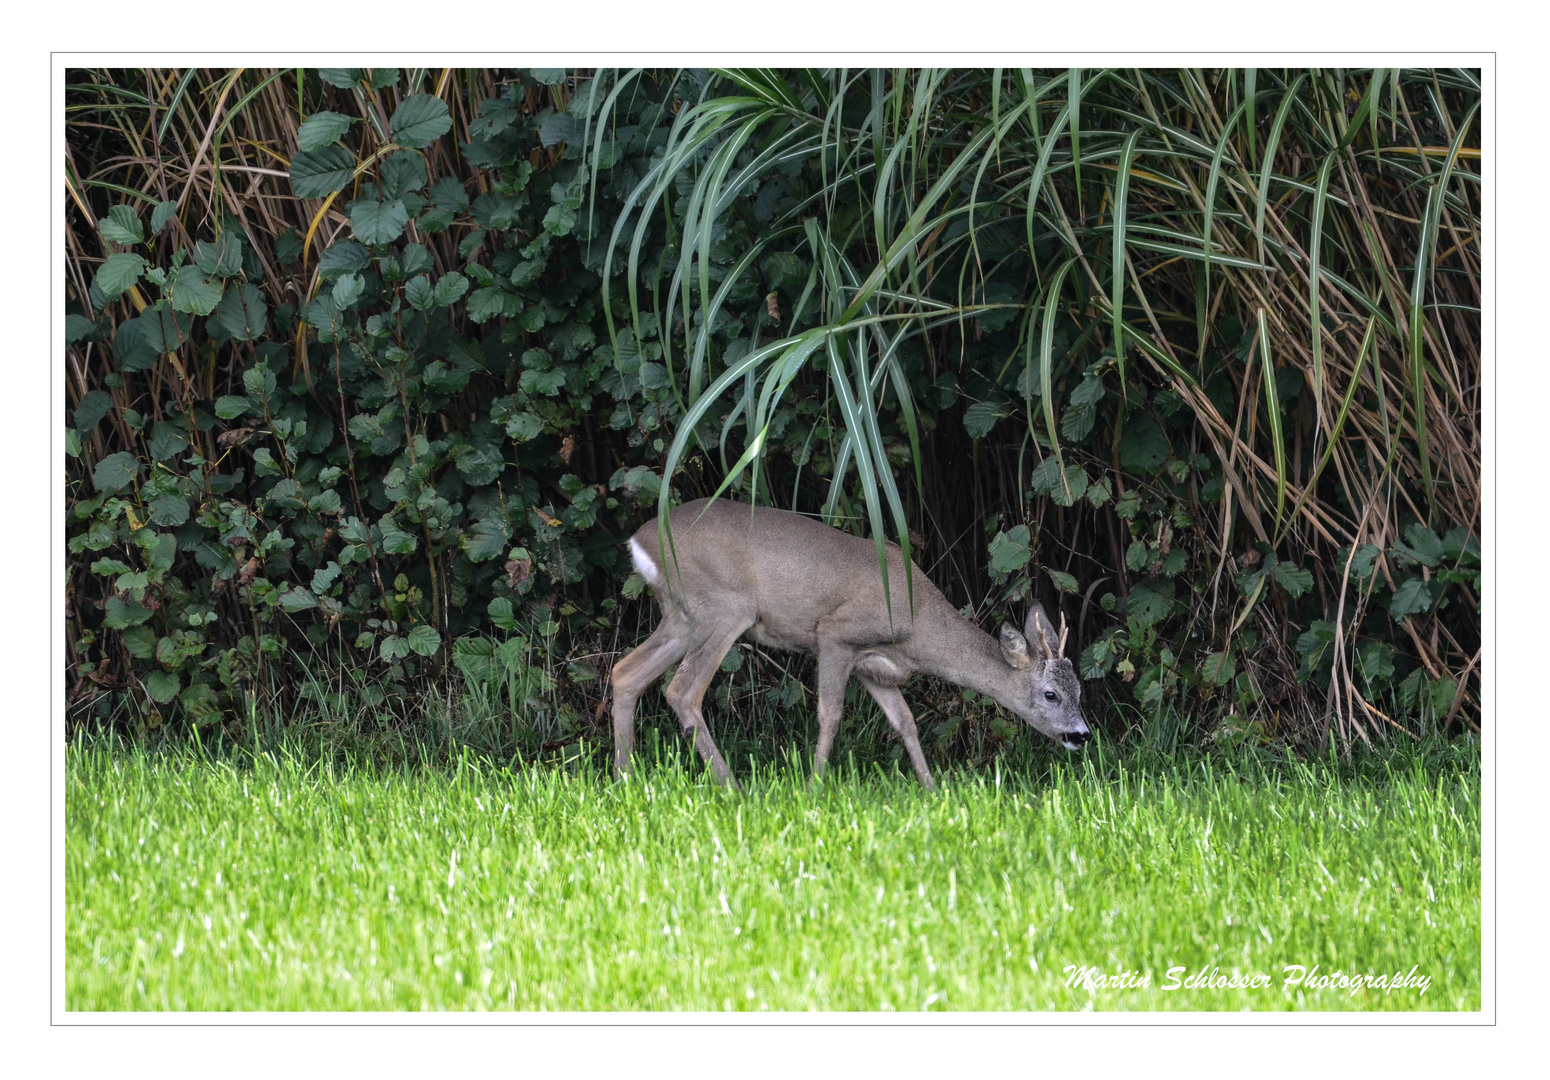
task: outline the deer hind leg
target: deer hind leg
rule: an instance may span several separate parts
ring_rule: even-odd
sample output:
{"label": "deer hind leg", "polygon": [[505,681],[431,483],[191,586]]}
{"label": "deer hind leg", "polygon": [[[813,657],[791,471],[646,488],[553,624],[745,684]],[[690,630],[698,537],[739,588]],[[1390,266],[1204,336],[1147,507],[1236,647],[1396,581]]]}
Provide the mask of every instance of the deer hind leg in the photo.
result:
{"label": "deer hind leg", "polygon": [[681,614],[673,613],[665,616],[651,636],[614,666],[610,679],[613,689],[612,717],[615,748],[614,762],[616,774],[621,776],[629,774],[635,741],[634,710],[639,695],[687,652],[692,638]]}
{"label": "deer hind leg", "polygon": [[855,656],[854,651],[836,644],[820,644],[818,662],[818,711],[819,733],[814,755],[813,779],[817,780],[823,773],[832,749],[842,715],[846,686],[850,677]]}
{"label": "deer hind leg", "polygon": [[897,686],[876,683],[861,676],[860,681],[882,709],[889,723],[898,734],[905,747],[918,780],[927,790],[934,790],[934,781],[924,758],[913,716]]}
{"label": "deer hind leg", "polygon": [[737,786],[723,757],[710,734],[702,712],[703,697],[723,658],[735,642],[753,624],[752,616],[722,620],[698,639],[689,649],[665,694],[669,704],[677,714],[686,733],[691,736],[698,751],[712,771],[716,781],[737,791]]}

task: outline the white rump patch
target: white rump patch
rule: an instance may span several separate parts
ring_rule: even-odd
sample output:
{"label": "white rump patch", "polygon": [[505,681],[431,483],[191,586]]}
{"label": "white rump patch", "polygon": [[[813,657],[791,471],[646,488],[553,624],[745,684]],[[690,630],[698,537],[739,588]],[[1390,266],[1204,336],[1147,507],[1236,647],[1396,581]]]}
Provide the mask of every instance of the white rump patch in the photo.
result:
{"label": "white rump patch", "polygon": [[629,541],[629,547],[634,567],[651,586],[658,587],[664,583],[660,569],[638,542],[632,537]]}

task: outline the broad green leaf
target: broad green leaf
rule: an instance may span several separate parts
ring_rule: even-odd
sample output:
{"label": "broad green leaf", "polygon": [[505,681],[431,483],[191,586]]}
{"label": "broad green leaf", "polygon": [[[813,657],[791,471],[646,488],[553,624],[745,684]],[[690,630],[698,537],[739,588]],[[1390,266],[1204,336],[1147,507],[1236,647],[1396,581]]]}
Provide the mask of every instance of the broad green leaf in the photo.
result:
{"label": "broad green leaf", "polygon": [[185,524],[189,517],[189,503],[183,496],[167,495],[154,500],[150,504],[150,519],[153,524],[174,528]]}
{"label": "broad green leaf", "polygon": [[496,516],[482,519],[476,523],[465,537],[465,550],[469,559],[474,562],[483,562],[501,554],[510,538],[510,526],[503,516]]}
{"label": "broad green leaf", "polygon": [[297,143],[300,150],[307,152],[316,152],[337,141],[349,128],[356,121],[352,118],[332,111],[322,111],[311,115],[302,123],[298,131]]}
{"label": "broad green leaf", "polygon": [[487,612],[494,624],[499,628],[509,632],[515,629],[516,625],[513,605],[510,599],[503,597],[496,597],[490,601],[487,607]]}
{"label": "broad green leaf", "polygon": [[1207,656],[1200,669],[1203,677],[1209,682],[1217,686],[1223,686],[1232,680],[1236,672],[1235,662],[1230,653],[1222,652],[1213,652]]}
{"label": "broad green leaf", "polygon": [[520,378],[520,386],[530,394],[541,394],[547,396],[556,396],[563,387],[565,380],[564,372],[559,370],[546,371],[524,370]]}
{"label": "broad green leaf", "polygon": [[539,128],[539,136],[541,145],[547,148],[573,141],[579,133],[580,129],[577,124],[575,118],[566,113],[554,113],[544,119]]}
{"label": "broad green leaf", "polygon": [[147,265],[146,260],[138,254],[130,253],[118,253],[109,256],[99,268],[94,279],[94,286],[107,298],[111,300],[121,295],[136,283],[143,275]]}
{"label": "broad green leaf", "polygon": [[341,239],[328,247],[319,258],[318,269],[320,276],[325,280],[332,280],[342,274],[364,270],[371,265],[371,254],[360,242],[349,239]]}
{"label": "broad green leaf", "polygon": [[186,265],[178,269],[172,282],[170,301],[174,310],[202,316],[210,315],[221,300],[223,289],[221,282],[209,280],[197,266]]}
{"label": "broad green leaf", "polygon": [[1047,569],[1046,571],[1057,588],[1062,592],[1075,593],[1078,589],[1077,579],[1072,575],[1062,571]]}
{"label": "broad green leaf", "polygon": [[273,397],[277,384],[276,375],[262,362],[243,371],[244,388],[250,401],[260,403]]}
{"label": "broad green leaf", "polygon": [[368,245],[391,243],[399,238],[410,220],[410,216],[402,200],[383,201],[372,199],[364,199],[351,202],[348,209],[352,232],[357,239]]}
{"label": "broad green leaf", "polygon": [[159,670],[153,670],[145,675],[143,682],[147,694],[160,704],[167,704],[176,697],[181,687],[179,675]]}
{"label": "broad green leaf", "polygon": [[142,624],[150,618],[152,612],[132,599],[126,601],[112,595],[105,602],[103,625],[110,629],[124,629]]}
{"label": "broad green leaf", "polygon": [[435,291],[428,276],[422,274],[411,279],[404,287],[404,296],[410,307],[417,311],[426,311],[436,306]]}
{"label": "broad green leaf", "polygon": [[89,433],[113,409],[113,398],[108,392],[99,389],[90,391],[82,396],[75,411],[73,418],[75,429],[82,433]]}
{"label": "broad green leaf", "polygon": [[190,341],[194,325],[194,318],[191,313],[176,311],[168,301],[162,300],[147,308],[137,319],[147,347],[158,355],[176,352]]}
{"label": "broad green leaf", "polygon": [[1433,601],[1433,595],[1427,583],[1417,576],[1405,579],[1395,590],[1390,605],[1390,613],[1397,620],[1401,620],[1411,615],[1428,611]]}
{"label": "broad green leaf", "polygon": [[157,638],[155,632],[149,627],[143,625],[123,630],[122,639],[129,652],[138,659],[150,659],[155,656],[157,645]]}
{"label": "broad green leaf", "polygon": [[422,273],[427,273],[434,269],[434,260],[429,250],[423,243],[410,243],[400,250],[397,257],[403,276],[407,277]]}
{"label": "broad green leaf", "polygon": [[214,405],[216,416],[224,420],[240,417],[250,409],[251,405],[246,397],[235,395],[224,395],[217,399]]}
{"label": "broad green leaf", "polygon": [[451,130],[452,123],[447,104],[431,94],[420,93],[408,96],[394,112],[390,121],[390,126],[393,140],[404,147],[423,148]]}
{"label": "broad green leaf", "polygon": [[1404,531],[1408,545],[1395,544],[1395,549],[1429,567],[1436,567],[1445,559],[1443,542],[1430,527],[1417,523],[1412,523]]}
{"label": "broad green leaf", "polygon": [[119,452],[102,458],[93,471],[93,481],[97,490],[109,494],[119,491],[134,481],[139,474],[139,463],[133,455],[127,452]]}
{"label": "broad green leaf", "polygon": [[242,244],[234,232],[226,230],[213,242],[200,241],[195,244],[194,262],[205,275],[212,278],[227,278],[237,276],[242,270]]}
{"label": "broad green leaf", "polygon": [[380,162],[378,170],[379,182],[382,197],[386,199],[400,198],[422,190],[429,181],[424,156],[414,151],[400,151],[392,154]]}
{"label": "broad green leaf", "polygon": [[158,203],[153,211],[151,221],[151,235],[159,235],[170,221],[175,217],[178,207],[178,202],[171,200],[166,200]]}
{"label": "broad green leaf", "polygon": [[444,177],[432,186],[429,193],[436,207],[455,213],[460,213],[469,209],[470,201],[463,183],[454,177]]}
{"label": "broad green leaf", "polygon": [[516,442],[527,442],[541,434],[543,429],[543,419],[533,413],[524,411],[512,415],[506,422],[506,433]]}
{"label": "broad green leaf", "polygon": [[314,573],[310,587],[315,595],[325,595],[341,572],[341,567],[336,561],[330,561],[323,567],[317,569]]}
{"label": "broad green leaf", "polygon": [[1136,417],[1133,413],[1121,438],[1119,447],[1121,464],[1127,468],[1148,474],[1156,474],[1162,467],[1170,453],[1169,443],[1161,429],[1149,415],[1143,414]]}
{"label": "broad green leaf", "polygon": [[279,463],[275,460],[271,451],[268,447],[258,447],[252,451],[254,466],[254,472],[256,476],[281,476],[284,472]]}
{"label": "broad green leaf", "polygon": [[1133,571],[1140,572],[1144,570],[1151,561],[1151,551],[1146,541],[1137,539],[1131,542],[1127,549],[1125,559],[1126,566]]}
{"label": "broad green leaf", "polygon": [[1025,525],[1017,525],[1010,530],[998,533],[989,546],[992,570],[997,573],[1008,574],[1020,569],[1031,559],[1030,538],[1030,529]]}
{"label": "broad green leaf", "polygon": [[337,308],[342,311],[348,308],[363,295],[365,287],[365,281],[361,274],[355,273],[349,273],[340,277],[336,282],[332,291],[332,299]]}
{"label": "broad green leaf", "polygon": [[223,711],[212,687],[203,683],[194,683],[182,691],[178,698],[179,702],[198,723],[209,723],[215,721],[222,715]]}
{"label": "broad green leaf", "polygon": [[302,251],[302,239],[294,228],[283,232],[276,238],[273,248],[275,258],[281,265],[292,265],[300,258]]}
{"label": "broad green leaf", "polygon": [[1294,566],[1287,562],[1278,562],[1272,571],[1272,576],[1286,591],[1293,598],[1300,597],[1312,589],[1314,580],[1311,572]]}
{"label": "broad green leaf", "polygon": [[536,68],[530,70],[530,74],[539,84],[552,86],[564,84],[568,75],[565,68]]}
{"label": "broad green leaf", "polygon": [[439,633],[429,625],[421,624],[410,630],[405,639],[410,650],[421,656],[429,656],[435,653],[440,647],[441,641]]}
{"label": "broad green leaf", "polygon": [[342,510],[342,502],[340,494],[334,490],[325,490],[309,499],[307,503],[308,510],[321,515],[338,515]]}
{"label": "broad green leaf", "polygon": [[490,660],[494,651],[494,643],[488,639],[480,637],[466,637],[455,640],[453,647],[453,660],[467,678],[476,683],[487,678],[490,670]]}
{"label": "broad green leaf", "polygon": [[505,313],[509,302],[507,294],[499,288],[487,287],[475,291],[469,298],[465,308],[467,317],[476,324]]}
{"label": "broad green leaf", "polygon": [[90,319],[78,314],[72,313],[66,315],[66,344],[73,344],[84,339],[92,334],[96,328],[96,324]]}
{"label": "broad green leaf", "polygon": [[268,313],[263,295],[256,286],[245,283],[234,283],[226,292],[215,312],[216,318],[235,339],[242,341],[256,341],[263,335],[267,325]]}
{"label": "broad green leaf", "polygon": [[296,586],[280,594],[279,603],[282,609],[289,612],[296,612],[317,607],[317,599],[311,591],[301,586]]}
{"label": "broad green leaf", "polygon": [[332,145],[316,152],[299,152],[292,160],[290,171],[293,193],[300,199],[322,198],[342,189],[351,183],[357,163],[353,153],[339,145]]}
{"label": "broad green leaf", "polygon": [[113,355],[120,370],[131,372],[148,370],[154,367],[160,355],[160,350],[148,340],[146,330],[148,323],[143,316],[127,320],[118,326],[113,343]]}
{"label": "broad green leaf", "polygon": [[331,292],[320,295],[304,307],[301,313],[302,321],[319,329],[321,341],[332,341],[343,323],[341,312],[333,300]]}
{"label": "broad green leaf", "polygon": [[436,306],[444,307],[449,306],[459,300],[468,292],[469,286],[468,279],[461,273],[453,271],[443,276],[436,282],[434,290],[434,299]]}
{"label": "broad green leaf", "polygon": [[577,219],[575,212],[562,204],[558,204],[550,207],[543,220],[543,228],[548,232],[556,236],[564,236],[569,234],[574,227]]}
{"label": "broad green leaf", "polygon": [[1357,656],[1357,670],[1370,689],[1374,689],[1387,685],[1395,672],[1392,647],[1380,642],[1371,642],[1360,650]]}
{"label": "broad green leaf", "polygon": [[358,83],[364,80],[366,73],[365,69],[345,68],[322,68],[317,70],[318,77],[324,82],[335,87],[347,90],[352,88]]}
{"label": "broad green leaf", "polygon": [[1134,627],[1142,629],[1155,625],[1165,619],[1172,610],[1173,602],[1166,596],[1144,584],[1136,584],[1124,602],[1124,609]]}
{"label": "broad green leaf", "polygon": [[501,475],[505,468],[505,463],[500,453],[496,449],[475,446],[457,458],[456,467],[460,475],[470,484],[477,487],[491,483]]}
{"label": "broad green leaf", "polygon": [[164,461],[176,455],[186,448],[188,444],[186,437],[181,427],[171,422],[163,420],[154,424],[151,437],[148,442],[148,449],[153,460]]}
{"label": "broad green leaf", "polygon": [[997,421],[1010,414],[1011,408],[1009,403],[993,400],[976,402],[968,407],[965,411],[963,419],[964,428],[971,438],[979,439],[985,437],[993,427]]}
{"label": "broad green leaf", "polygon": [[383,520],[383,548],[387,553],[401,555],[412,554],[417,547],[418,539],[413,534],[399,530],[389,517]]}
{"label": "broad green leaf", "polygon": [[144,232],[142,224],[133,208],[125,205],[116,205],[109,210],[109,215],[98,223],[103,240],[109,243],[128,246],[144,242]]}

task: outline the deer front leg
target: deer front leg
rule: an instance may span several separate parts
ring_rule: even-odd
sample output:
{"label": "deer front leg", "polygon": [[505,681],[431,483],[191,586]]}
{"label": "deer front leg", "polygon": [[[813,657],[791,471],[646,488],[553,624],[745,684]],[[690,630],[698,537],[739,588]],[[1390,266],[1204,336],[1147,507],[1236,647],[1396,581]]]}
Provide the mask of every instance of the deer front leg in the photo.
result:
{"label": "deer front leg", "polygon": [[846,685],[850,676],[855,656],[854,651],[835,643],[820,643],[818,662],[818,711],[819,733],[814,755],[813,777],[815,781],[821,777],[831,752],[842,714]]}
{"label": "deer front leg", "polygon": [[926,764],[911,711],[897,686],[876,683],[861,676],[862,684],[882,709],[888,721],[900,737],[906,749],[918,780],[927,790],[934,790],[934,781]]}
{"label": "deer front leg", "polygon": [[729,768],[711,736],[702,713],[703,697],[722,660],[732,645],[752,623],[752,617],[740,617],[719,622],[701,637],[689,650],[665,693],[668,702],[678,716],[685,732],[693,738],[696,748],[710,767],[717,782],[738,791]]}
{"label": "deer front leg", "polygon": [[616,775],[628,775],[635,742],[634,711],[638,697],[650,684],[684,656],[690,643],[688,628],[679,614],[667,614],[650,637],[613,667],[610,679],[613,688],[612,721],[615,748],[614,763]]}

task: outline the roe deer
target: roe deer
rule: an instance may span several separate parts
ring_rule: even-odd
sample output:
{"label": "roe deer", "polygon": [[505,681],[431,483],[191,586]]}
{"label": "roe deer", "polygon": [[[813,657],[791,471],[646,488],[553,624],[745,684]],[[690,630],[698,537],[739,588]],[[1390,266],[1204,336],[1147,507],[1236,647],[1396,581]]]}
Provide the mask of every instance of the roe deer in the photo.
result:
{"label": "roe deer", "polygon": [[913,564],[913,616],[901,550],[887,545],[892,618],[885,603],[875,544],[795,513],[715,499],[689,502],[671,510],[672,546],[662,551],[656,518],[646,524],[628,542],[634,565],[653,589],[663,616],[652,636],[615,665],[611,674],[616,771],[627,774],[634,745],[634,707],[642,691],[676,662],[680,666],[664,695],[719,783],[735,785],[702,717],[703,695],[729,649],[745,633],[762,645],[817,654],[819,734],[813,776],[822,774],[838,728],[847,682],[854,674],[873,697],[904,744],[920,784],[934,788],[912,717],[898,687],[916,673],[925,673],[989,696],[1039,731],[1075,751],[1091,737],[1079,711],[1080,685],[1072,665],[1063,655],[1066,638],[1064,617],[1058,637],[1041,604],[1032,607],[1022,633],[1003,625],[998,642],[962,616]]}

